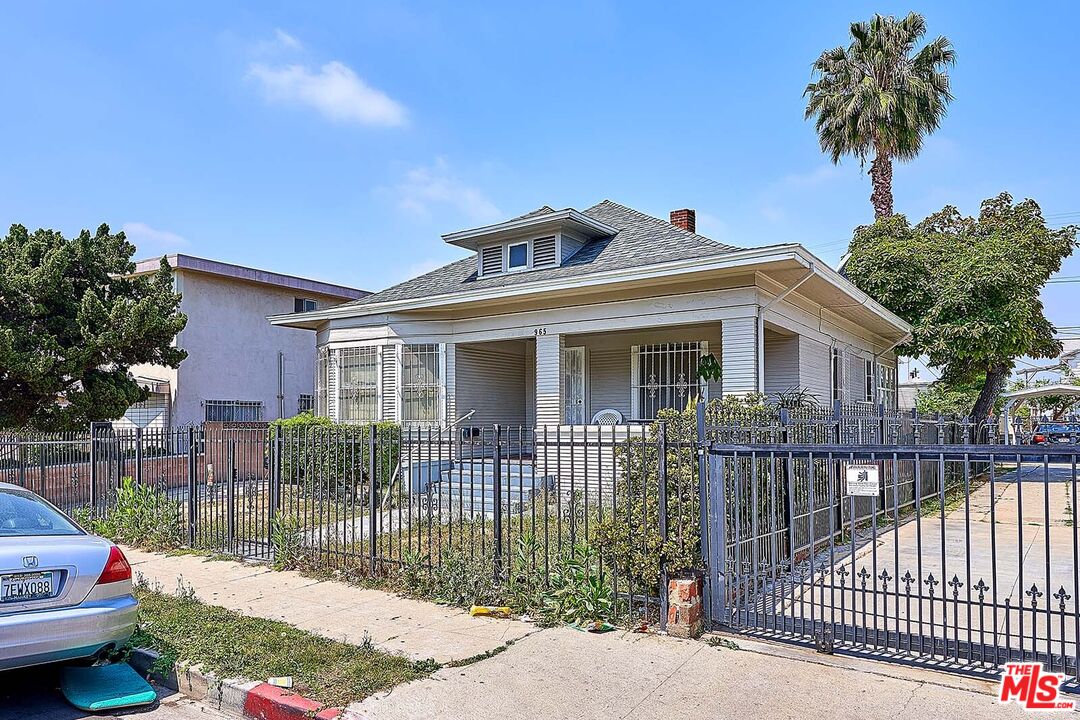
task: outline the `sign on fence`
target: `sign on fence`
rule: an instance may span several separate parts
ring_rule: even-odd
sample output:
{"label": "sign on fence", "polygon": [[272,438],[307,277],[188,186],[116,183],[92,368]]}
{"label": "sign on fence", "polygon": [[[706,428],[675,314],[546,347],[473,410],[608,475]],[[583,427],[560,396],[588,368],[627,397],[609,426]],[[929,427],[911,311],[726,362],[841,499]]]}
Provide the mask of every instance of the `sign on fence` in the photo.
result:
{"label": "sign on fence", "polygon": [[879,468],[874,464],[847,465],[846,472],[846,486],[848,495],[853,496],[875,497],[879,495],[880,485]]}

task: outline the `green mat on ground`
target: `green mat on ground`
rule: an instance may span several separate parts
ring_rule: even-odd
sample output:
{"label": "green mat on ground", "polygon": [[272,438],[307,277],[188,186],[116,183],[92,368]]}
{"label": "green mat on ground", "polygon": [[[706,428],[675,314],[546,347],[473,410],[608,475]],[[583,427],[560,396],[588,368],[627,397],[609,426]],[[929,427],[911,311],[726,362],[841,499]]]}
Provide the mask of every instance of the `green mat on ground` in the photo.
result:
{"label": "green mat on ground", "polygon": [[61,690],[68,702],[80,709],[88,711],[100,711],[152,704],[157,698],[156,693],[149,683],[125,662],[107,665],[88,667],[64,667],[61,674]]}

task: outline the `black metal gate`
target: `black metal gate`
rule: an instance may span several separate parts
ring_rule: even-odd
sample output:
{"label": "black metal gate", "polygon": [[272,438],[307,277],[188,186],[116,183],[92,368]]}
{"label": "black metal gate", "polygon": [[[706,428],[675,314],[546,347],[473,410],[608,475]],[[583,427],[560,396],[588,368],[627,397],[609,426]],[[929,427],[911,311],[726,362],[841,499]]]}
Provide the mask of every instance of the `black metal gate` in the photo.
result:
{"label": "black metal gate", "polygon": [[960,445],[861,446],[845,445],[712,445],[709,449],[707,528],[703,536],[709,557],[708,612],[713,623],[738,631],[816,645],[820,651],[866,652],[875,656],[991,676],[1007,661],[1039,661],[1053,671],[1067,673],[1075,691],[1080,651],[1080,634],[1076,466],[1080,452],[1075,446],[1023,447]]}

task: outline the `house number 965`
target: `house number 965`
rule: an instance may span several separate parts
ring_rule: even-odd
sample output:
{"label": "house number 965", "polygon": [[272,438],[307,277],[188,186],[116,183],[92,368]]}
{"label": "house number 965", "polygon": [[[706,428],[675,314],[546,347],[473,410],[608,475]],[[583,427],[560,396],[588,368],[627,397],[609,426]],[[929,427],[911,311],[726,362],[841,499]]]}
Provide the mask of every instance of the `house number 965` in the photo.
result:
{"label": "house number 965", "polygon": [[547,327],[538,327],[534,329],[534,336],[543,336],[547,334]]}

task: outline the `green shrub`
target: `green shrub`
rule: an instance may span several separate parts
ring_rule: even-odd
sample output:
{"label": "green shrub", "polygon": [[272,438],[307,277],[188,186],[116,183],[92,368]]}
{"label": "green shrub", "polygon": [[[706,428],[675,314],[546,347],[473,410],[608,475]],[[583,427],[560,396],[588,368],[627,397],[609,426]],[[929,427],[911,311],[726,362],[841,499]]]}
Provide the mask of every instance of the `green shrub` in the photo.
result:
{"label": "green shrub", "polygon": [[[273,453],[276,440],[281,439],[281,469],[283,482],[299,484],[306,492],[319,497],[338,498],[362,494],[368,482],[371,424],[338,424],[327,418],[303,413],[290,418],[270,422],[267,453]],[[400,425],[392,422],[379,422],[374,424],[376,436],[376,476],[381,487],[385,490],[390,484],[400,459]]]}
{"label": "green shrub", "polygon": [[564,550],[563,554],[558,560],[550,579],[550,586],[541,593],[541,614],[547,622],[561,622],[578,625],[594,621],[605,621],[613,617],[615,604],[612,590],[600,570],[599,554],[589,545],[582,544]]}
{"label": "green shrub", "polygon": [[163,491],[151,486],[138,484],[130,477],[123,477],[119,488],[112,492],[104,511],[96,511],[92,508],[82,508],[72,514],[76,521],[92,532],[122,543],[153,550],[170,550],[180,547],[185,541],[183,523],[181,519],[181,503],[169,499]]}
{"label": "green shrub", "polygon": [[412,594],[446,604],[460,606],[483,605],[503,605],[506,601],[506,589],[495,580],[491,558],[484,556],[470,556],[466,553],[455,550],[442,552],[439,563],[431,564],[427,556],[416,553],[407,552],[402,560],[401,579],[407,591]]}
{"label": "green shrub", "polygon": [[[594,544],[607,565],[616,569],[620,578],[635,584],[637,592],[658,590],[661,562],[665,561],[669,572],[698,569],[701,565],[699,499],[696,456],[692,442],[696,436],[696,416],[692,406],[685,411],[663,410],[648,430],[646,443],[628,443],[615,449],[621,476],[616,479],[617,512],[608,514],[596,524]],[[660,534],[659,459],[659,430],[661,422],[665,423],[667,440],[666,466],[667,470],[666,496],[667,539]]]}
{"label": "green shrub", "polygon": [[295,515],[277,513],[270,523],[270,540],[273,551],[273,558],[272,567],[276,570],[287,570],[297,568],[306,555],[306,550],[304,539],[299,520]]}

